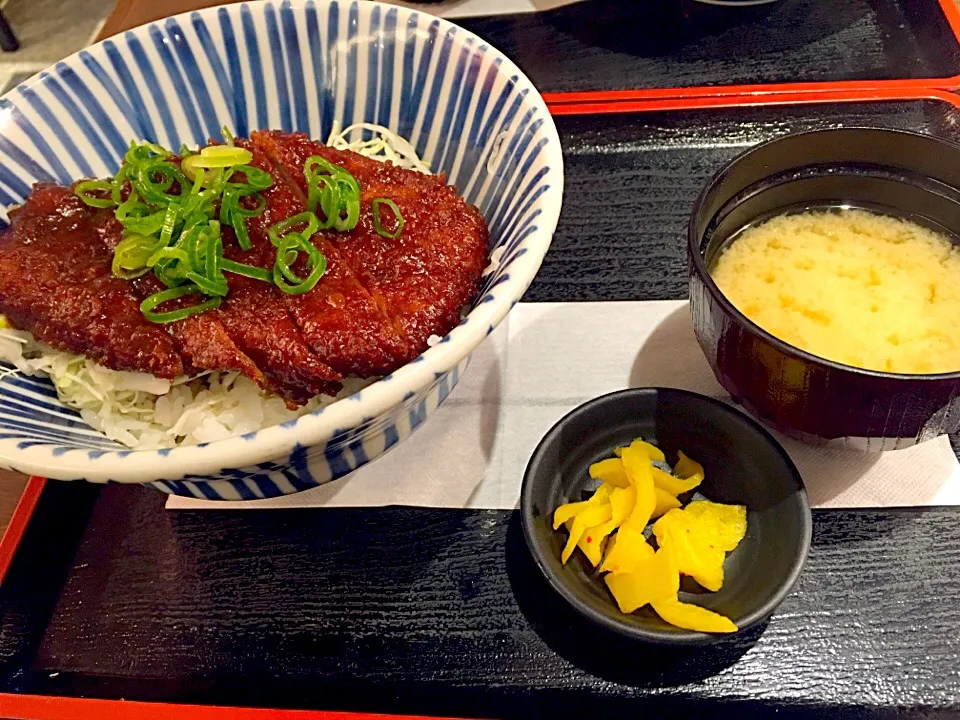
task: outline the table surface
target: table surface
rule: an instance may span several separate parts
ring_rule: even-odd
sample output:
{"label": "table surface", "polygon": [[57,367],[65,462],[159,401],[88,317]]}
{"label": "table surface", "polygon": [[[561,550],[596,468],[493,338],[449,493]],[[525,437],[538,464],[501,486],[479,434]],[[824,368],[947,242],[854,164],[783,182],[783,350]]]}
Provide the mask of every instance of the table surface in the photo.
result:
{"label": "table surface", "polygon": [[[114,35],[119,32],[166,16],[197,9],[225,4],[222,0],[169,0],[163,3],[156,3],[151,0],[118,0],[115,8],[102,27],[98,40]],[[21,474],[0,470],[0,535],[6,527],[28,479]],[[960,0],[955,0],[956,5],[960,8]]]}
{"label": "table surface", "polygon": [[[146,488],[51,482],[2,588],[0,663],[13,670],[2,678],[2,691],[45,696],[91,697],[454,716],[521,718],[594,711],[602,701],[605,714],[633,716],[640,700],[647,716],[703,716],[732,700],[747,718],[778,708],[784,717],[818,717],[833,711],[866,716],[950,717],[960,705],[957,602],[960,585],[960,515],[955,507],[817,511],[810,559],[799,584],[765,628],[721,643],[707,653],[650,653],[590,630],[547,586],[531,563],[515,512],[410,508],[316,509],[275,512],[164,512],[164,496]],[[742,148],[777,134],[827,126],[863,124],[915,129],[956,140],[960,116],[955,105],[937,99],[676,111],[594,117],[558,117],[568,173],[568,199],[551,250],[528,294],[529,301],[567,302],[612,299],[623,293],[649,300],[679,299],[686,293],[684,227],[691,204],[704,181]],[[630,196],[636,215],[647,219],[639,232],[631,214],[608,215],[603,199]]]}
{"label": "table surface", "polygon": [[[223,4],[222,0],[169,0],[163,3],[156,3],[151,0],[118,0],[116,7],[102,28],[100,38],[108,37],[124,30],[161,17],[195,9]],[[19,474],[0,470],[0,534],[5,529],[26,484],[27,478]],[[955,0],[956,4],[960,7],[960,0]]]}
{"label": "table surface", "polygon": [[[157,3],[150,0],[118,0],[116,6],[102,27],[98,40],[114,35],[125,30],[162,17],[192,10],[224,4],[223,0],[169,0],[163,3]],[[0,535],[4,531],[27,482],[27,478],[20,474],[0,469]],[[955,0],[956,5],[960,8],[960,0]]]}

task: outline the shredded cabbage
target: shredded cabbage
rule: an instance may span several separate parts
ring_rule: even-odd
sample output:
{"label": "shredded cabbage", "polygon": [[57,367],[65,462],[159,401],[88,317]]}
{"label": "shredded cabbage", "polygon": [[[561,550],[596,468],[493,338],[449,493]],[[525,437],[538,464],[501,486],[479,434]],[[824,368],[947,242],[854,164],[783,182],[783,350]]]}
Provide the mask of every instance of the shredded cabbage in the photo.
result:
{"label": "shredded cabbage", "polygon": [[[420,159],[411,143],[385,127],[369,123],[357,123],[342,129],[339,121],[334,121],[327,145],[340,150],[350,150],[364,156],[381,161],[389,161],[398,166],[426,174],[431,172],[427,164]],[[359,139],[349,140],[352,133],[361,133],[367,130],[374,136],[368,140]]]}
{"label": "shredded cabbage", "polygon": [[279,397],[266,396],[253,381],[236,371],[218,371],[191,378],[182,377],[171,382],[147,374],[107,369],[84,357],[56,350],[34,340],[30,333],[4,328],[0,333],[0,359],[11,364],[13,368],[0,368],[0,378],[16,372],[31,376],[46,375],[51,379],[63,404],[77,410],[87,424],[125,446],[137,449],[158,449],[219,440],[269,427],[303,415],[358,390],[370,381],[347,381],[338,398],[318,397],[292,412]]}

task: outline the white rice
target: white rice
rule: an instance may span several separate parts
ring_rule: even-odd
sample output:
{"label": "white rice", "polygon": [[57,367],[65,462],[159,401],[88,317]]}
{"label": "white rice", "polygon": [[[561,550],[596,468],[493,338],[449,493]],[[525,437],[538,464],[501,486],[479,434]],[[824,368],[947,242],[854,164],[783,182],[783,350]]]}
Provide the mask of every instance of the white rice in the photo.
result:
{"label": "white rice", "polygon": [[[289,410],[282,398],[267,395],[249,378],[236,371],[217,371],[190,378],[182,377],[170,382],[148,374],[107,369],[82,356],[59,351],[35,340],[30,333],[10,328],[0,314],[0,360],[14,366],[10,369],[0,368],[0,378],[13,373],[51,378],[62,404],[77,410],[85,422],[111,439],[132,449],[159,449],[215,441],[252,432],[302,416],[360,390],[375,380],[346,379],[342,392],[335,397],[319,396],[296,410]],[[386,128],[364,123],[342,129],[336,123],[327,143],[333,147],[352,150],[366,156],[424,173],[430,173],[428,166],[420,160],[411,144]],[[371,140],[350,140],[350,136],[365,130],[374,134]],[[497,249],[484,275],[496,268],[502,251]],[[442,339],[431,335],[427,346],[433,346]]]}

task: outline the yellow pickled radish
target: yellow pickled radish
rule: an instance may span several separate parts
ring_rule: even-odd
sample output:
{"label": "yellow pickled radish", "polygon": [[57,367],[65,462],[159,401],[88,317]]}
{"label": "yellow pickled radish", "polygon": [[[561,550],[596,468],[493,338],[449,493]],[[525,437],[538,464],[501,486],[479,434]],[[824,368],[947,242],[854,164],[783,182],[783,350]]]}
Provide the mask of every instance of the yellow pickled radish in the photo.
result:
{"label": "yellow pickled radish", "polygon": [[[603,524],[588,528],[587,533],[601,541],[620,526],[630,515],[635,505],[636,495],[636,489],[632,486],[624,489],[619,488],[614,490],[610,497],[611,513],[611,519]],[[598,562],[591,561],[595,567]]]}
{"label": "yellow pickled radish", "polygon": [[631,528],[623,527],[617,532],[615,538],[616,542],[611,544],[600,567],[601,572],[621,573],[633,571],[641,561],[652,555],[654,551],[641,531],[637,531]]}
{"label": "yellow pickled radish", "polygon": [[660,517],[671,510],[680,508],[682,503],[673,495],[658,487],[655,487],[655,491],[656,505],[653,513],[650,519],[655,519]]}
{"label": "yellow pickled radish", "polygon": [[674,467],[674,475],[679,478],[684,479],[691,479],[698,478],[701,482],[705,476],[705,472],[703,466],[699,463],[686,456],[682,451],[678,451],[678,461]]}
{"label": "yellow pickled radish", "polygon": [[731,620],[724,616],[697,605],[680,602],[675,598],[655,600],[651,603],[653,608],[664,621],[674,626],[695,631],[711,633],[728,633],[735,632],[739,629]]}
{"label": "yellow pickled radish", "polygon": [[676,497],[692,490],[699,486],[703,479],[702,476],[695,476],[689,479],[682,479],[674,476],[656,467],[652,467],[651,471],[655,486]]}
{"label": "yellow pickled radish", "polygon": [[625,488],[629,486],[629,481],[624,470],[622,462],[619,458],[609,458],[590,465],[588,471],[591,478],[597,479],[610,484],[616,487]]}
{"label": "yellow pickled radish", "polygon": [[553,520],[553,527],[555,531],[568,520],[574,517],[579,513],[604,502],[608,499],[614,487],[604,482],[598,489],[588,500],[561,505],[555,510]]}
{"label": "yellow pickled radish", "polygon": [[652,466],[645,450],[637,447],[632,446],[623,450],[622,459],[627,476],[631,483],[636,489],[636,503],[634,509],[622,527],[629,527],[641,532],[648,523],[656,507],[656,495],[651,471]]}
{"label": "yellow pickled radish", "polygon": [[[665,455],[659,448],[639,438],[637,438],[631,442],[630,447],[635,447],[643,449],[647,452],[648,457],[653,461],[665,462]],[[624,448],[618,447],[613,451],[617,457],[621,457]]]}
{"label": "yellow pickled radish", "polygon": [[562,563],[566,563],[588,528],[608,521],[611,516],[611,507],[608,501],[593,507],[591,507],[576,515],[573,519],[568,540],[561,554]]}
{"label": "yellow pickled radish", "polygon": [[675,599],[679,588],[679,577],[674,560],[668,550],[660,550],[640,561],[635,569],[626,573],[613,573],[606,575],[604,579],[622,612],[631,613],[647,604],[663,600]]}

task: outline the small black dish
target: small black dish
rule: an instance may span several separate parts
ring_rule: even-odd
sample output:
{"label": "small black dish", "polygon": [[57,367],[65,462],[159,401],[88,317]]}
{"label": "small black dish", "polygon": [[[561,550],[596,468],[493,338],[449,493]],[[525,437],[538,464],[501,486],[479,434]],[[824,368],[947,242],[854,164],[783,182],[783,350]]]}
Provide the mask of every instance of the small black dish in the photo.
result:
{"label": "small black dish", "polygon": [[577,549],[565,567],[559,559],[568,533],[551,529],[553,511],[561,504],[582,499],[597,484],[588,477],[589,464],[613,455],[613,449],[641,436],[659,446],[673,465],[679,449],[705,466],[705,480],[697,492],[712,501],[746,505],[749,522],[745,538],[725,562],[725,583],[717,594],[702,590],[687,578],[682,578],[680,600],[699,604],[729,617],[742,632],[766,620],[794,587],[808,555],[812,531],[811,513],[801,477],[785,451],[770,434],[748,416],[717,400],[683,390],[662,388],[639,388],[610,393],[576,408],[554,425],[535,450],[525,472],[521,500],[522,523],[526,541],[535,561],[553,588],[587,618],[624,636],[651,643],[678,645],[706,644],[729,636],[686,631],[666,624],[648,607],[629,615],[620,612],[601,577]]}

